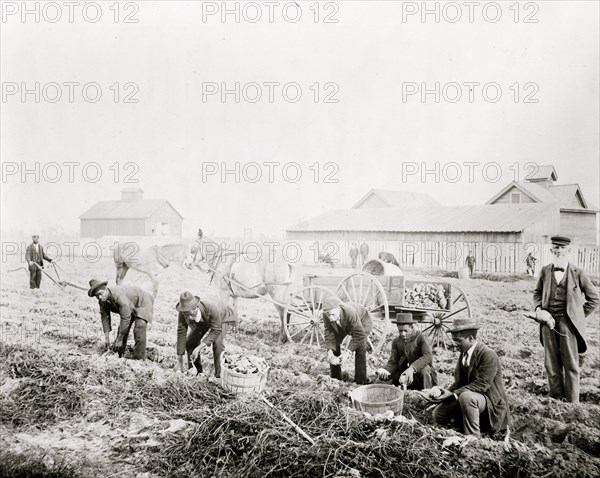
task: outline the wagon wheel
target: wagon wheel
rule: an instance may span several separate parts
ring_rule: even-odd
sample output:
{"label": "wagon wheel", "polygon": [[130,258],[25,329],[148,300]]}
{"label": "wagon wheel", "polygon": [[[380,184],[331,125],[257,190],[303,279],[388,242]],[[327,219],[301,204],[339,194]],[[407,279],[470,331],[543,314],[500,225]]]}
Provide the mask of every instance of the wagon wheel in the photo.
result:
{"label": "wagon wheel", "polygon": [[324,326],[322,314],[322,303],[325,298],[335,295],[330,289],[320,286],[307,286],[302,289],[296,294],[291,296],[286,305],[283,315],[286,319],[283,324],[283,328],[286,338],[291,342],[297,342],[319,347],[324,346],[325,341],[324,334]]}
{"label": "wagon wheel", "polygon": [[[371,353],[375,355],[379,354],[386,341],[387,335],[389,328],[389,307],[388,300],[383,287],[377,278],[369,273],[365,272],[357,272],[343,279],[336,290],[337,295],[345,302],[353,302],[358,303],[364,306],[369,310],[373,324],[373,328],[367,339],[371,349]],[[347,346],[349,342],[349,338],[343,342],[343,346]]]}
{"label": "wagon wheel", "polygon": [[451,288],[450,311],[430,312],[431,322],[423,331],[429,335],[433,347],[439,347],[441,343],[445,349],[448,350],[448,345],[453,346],[453,342],[450,331],[450,326],[453,319],[457,317],[464,318],[471,318],[471,307],[468,298],[463,290],[459,286],[452,284]]}

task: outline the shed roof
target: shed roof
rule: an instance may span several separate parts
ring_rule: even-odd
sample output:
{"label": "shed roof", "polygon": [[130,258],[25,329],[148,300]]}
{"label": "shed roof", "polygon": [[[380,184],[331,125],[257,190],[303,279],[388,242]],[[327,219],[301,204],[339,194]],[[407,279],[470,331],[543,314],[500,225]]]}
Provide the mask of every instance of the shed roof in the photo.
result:
{"label": "shed roof", "polygon": [[555,182],[558,178],[555,168],[551,165],[538,165],[533,172],[527,175],[526,180],[531,181],[547,179],[551,179]]}
{"label": "shed roof", "polygon": [[144,219],[149,217],[159,208],[164,204],[168,204],[179,217],[183,219],[181,215],[167,200],[161,199],[143,199],[135,201],[113,200],[100,201],[95,204],[89,209],[78,217],[83,220],[104,219]]}
{"label": "shed roof", "polygon": [[356,203],[352,208],[357,208],[372,195],[376,196],[391,208],[397,207],[416,206],[439,206],[440,204],[431,196],[425,193],[394,190],[376,189],[372,189]]}
{"label": "shed roof", "polygon": [[543,219],[557,209],[557,204],[540,203],[522,204],[480,205],[475,206],[394,208],[335,210],[287,228],[287,231],[365,231],[420,232],[521,232],[530,225]]}

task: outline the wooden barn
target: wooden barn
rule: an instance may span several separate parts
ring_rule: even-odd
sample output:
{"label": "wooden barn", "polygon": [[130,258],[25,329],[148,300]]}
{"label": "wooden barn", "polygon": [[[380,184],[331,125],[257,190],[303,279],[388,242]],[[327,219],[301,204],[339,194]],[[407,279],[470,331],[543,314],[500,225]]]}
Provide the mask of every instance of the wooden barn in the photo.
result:
{"label": "wooden barn", "polygon": [[172,236],[181,237],[183,218],[171,204],[166,199],[143,199],[143,190],[135,188],[128,188],[121,191],[122,196],[120,200],[114,200],[100,201],[79,216],[80,220],[80,236],[86,238],[92,238],[96,239],[105,236]]}
{"label": "wooden barn", "polygon": [[552,165],[539,166],[535,172],[527,177],[525,181],[519,182],[512,182],[492,197],[487,203],[491,205],[504,204],[529,204],[536,203],[557,204],[559,208],[560,225],[559,229],[561,234],[571,237],[578,244],[594,245],[598,243],[598,209],[586,201],[578,184],[571,184],[559,185],[554,183],[559,179]]}

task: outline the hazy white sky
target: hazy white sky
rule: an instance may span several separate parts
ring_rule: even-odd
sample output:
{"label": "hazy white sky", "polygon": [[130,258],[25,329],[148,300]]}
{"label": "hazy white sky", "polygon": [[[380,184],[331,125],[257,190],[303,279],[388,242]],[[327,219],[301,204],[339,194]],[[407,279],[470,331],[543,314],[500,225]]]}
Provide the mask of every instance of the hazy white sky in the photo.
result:
{"label": "hazy white sky", "polygon": [[[422,2],[347,1],[329,2],[298,2],[303,16],[293,24],[294,9],[279,1],[269,22],[266,2],[239,3],[240,19],[207,14],[223,2],[122,2],[117,24],[112,2],[100,2],[102,17],[93,24],[94,12],[75,7],[71,24],[63,1],[61,19],[51,24],[57,13],[40,2],[29,2],[30,9],[40,4],[40,22],[31,14],[22,19],[19,2],[4,2],[1,29],[1,82],[2,230],[7,231],[78,231],[78,216],[100,199],[119,199],[122,187],[142,187],[146,198],[167,198],[184,217],[185,235],[201,227],[219,234],[234,234],[251,227],[255,232],[283,231],[285,227],[330,209],[350,207],[372,187],[427,192],[445,205],[482,204],[518,175],[522,180],[527,162],[555,165],[561,183],[579,183],[587,200],[599,205],[599,2],[554,1],[521,3],[501,2],[501,19],[491,23],[496,12],[483,1],[469,22],[467,4],[457,2],[464,16],[453,24],[457,11],[440,2],[427,2],[429,9],[440,8],[440,18],[405,15]],[[263,177],[255,183],[256,168],[248,166],[241,177],[201,174],[214,166],[233,169],[251,162],[261,164]],[[232,89],[240,82],[240,102],[230,93],[223,102],[219,93],[202,97],[214,84]],[[412,163],[432,169],[439,163],[440,177],[402,174],[412,171]],[[431,89],[440,82],[440,96],[402,95],[424,85]],[[98,83],[103,96],[93,104],[94,88],[89,86],[84,100],[81,84]],[[22,86],[32,90],[40,83],[39,104],[33,93],[21,98]],[[293,83],[301,87],[302,98],[292,103],[298,87],[288,86],[285,98],[281,86]],[[22,164],[43,174],[21,177]],[[480,163],[470,181],[466,162]],[[72,103],[65,82],[77,82]],[[448,163],[461,164],[462,179],[452,182],[458,171]],[[70,183],[67,162],[78,162]],[[459,83],[463,97],[454,103],[457,91],[451,83]],[[263,97],[253,104],[257,90],[251,83],[259,84]],[[48,163],[59,163],[62,178],[53,183],[58,170]],[[470,102],[468,82],[478,82]],[[269,83],[275,81],[273,102],[269,102]],[[58,91],[51,83],[58,83],[63,97],[52,103]],[[297,183],[291,182],[297,171],[294,161],[303,175]],[[92,163],[98,164],[103,177],[92,183],[98,170]],[[124,183],[128,171],[138,183]],[[273,162],[273,183],[269,182],[269,162]],[[251,24],[259,7],[263,18]],[[138,103],[123,102],[129,92]],[[338,183],[323,181],[330,172]],[[503,97],[492,102],[499,86]],[[122,22],[127,14],[138,23]],[[327,15],[338,23],[323,23]],[[325,103],[327,94],[338,103]],[[486,101],[481,90],[488,83]],[[120,95],[115,103],[116,81]]]}

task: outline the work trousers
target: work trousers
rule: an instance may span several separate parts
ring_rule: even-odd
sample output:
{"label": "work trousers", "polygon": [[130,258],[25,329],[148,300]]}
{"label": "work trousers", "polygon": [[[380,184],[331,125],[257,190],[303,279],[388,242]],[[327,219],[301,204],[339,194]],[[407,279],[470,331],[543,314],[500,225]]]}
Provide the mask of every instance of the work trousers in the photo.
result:
{"label": "work trousers", "polygon": [[[190,331],[186,339],[186,349],[188,361],[188,368],[191,368],[192,364],[191,357],[192,352],[199,346],[203,337],[209,330],[209,328],[203,327],[193,327]],[[224,350],[223,337],[223,333],[220,333],[212,344],[215,377],[220,379],[221,373],[221,354]],[[194,361],[193,365],[196,369],[198,373],[202,373],[203,369],[200,354]]]}
{"label": "work trousers", "polygon": [[[355,376],[354,380],[358,385],[368,383],[367,372],[367,366],[366,355],[367,345],[366,340],[355,351],[355,371],[354,369]],[[341,365],[334,365],[330,364],[330,376],[335,379],[342,380],[342,370]],[[341,348],[339,343],[336,350],[334,350],[334,355],[338,358],[341,354]]]}
{"label": "work trousers", "polygon": [[437,406],[433,412],[433,419],[435,424],[440,425],[449,425],[459,429],[465,434],[480,437],[481,433],[481,424],[485,428],[489,429],[489,418],[485,412],[487,407],[485,395],[470,391],[464,391],[457,400],[453,398],[446,401]]}
{"label": "work trousers", "polygon": [[30,282],[30,289],[34,289],[38,288],[39,290],[40,286],[42,277],[42,272],[40,268],[37,264],[32,264],[29,266]]}
{"label": "work trousers", "polygon": [[542,338],[545,354],[545,367],[548,375],[549,391],[550,397],[560,400],[565,399],[569,402],[578,403],[580,390],[579,363],[577,339],[575,328],[567,316],[554,317],[555,321],[555,330],[551,330],[547,325],[542,325]]}
{"label": "work trousers", "polygon": [[146,359],[146,345],[147,323],[144,319],[132,317],[128,329],[123,332],[123,345],[118,351],[119,357],[123,357],[127,347],[128,336],[132,327],[133,327],[134,344],[133,353],[133,358],[140,360]]}

